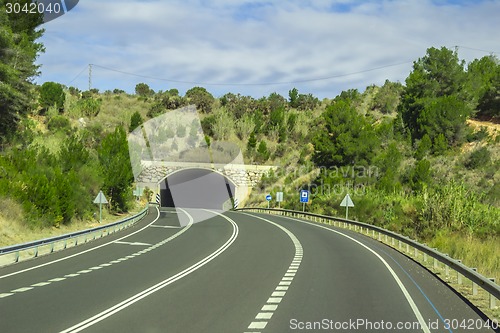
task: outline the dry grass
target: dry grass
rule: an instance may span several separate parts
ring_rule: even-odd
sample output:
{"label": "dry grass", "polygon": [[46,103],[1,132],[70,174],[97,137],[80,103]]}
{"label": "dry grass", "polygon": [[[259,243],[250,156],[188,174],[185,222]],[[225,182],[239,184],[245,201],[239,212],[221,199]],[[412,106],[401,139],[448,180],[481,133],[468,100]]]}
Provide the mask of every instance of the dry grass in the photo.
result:
{"label": "dry grass", "polygon": [[[47,228],[32,228],[24,223],[24,214],[21,206],[13,200],[8,198],[0,198],[0,247],[23,243],[40,239],[47,238],[64,234],[95,227],[99,225],[97,220],[80,221],[75,221],[69,225],[62,225],[58,228],[53,227]],[[129,214],[117,216],[108,214],[106,210],[103,210],[103,224],[111,223],[132,215],[139,211],[144,205],[140,204],[133,208]]]}
{"label": "dry grass", "polygon": [[481,127],[485,127],[487,130],[490,136],[495,140],[496,136],[500,134],[500,124],[495,123],[487,121],[483,121],[471,119],[467,120],[468,125],[475,129],[477,131],[481,129]]}

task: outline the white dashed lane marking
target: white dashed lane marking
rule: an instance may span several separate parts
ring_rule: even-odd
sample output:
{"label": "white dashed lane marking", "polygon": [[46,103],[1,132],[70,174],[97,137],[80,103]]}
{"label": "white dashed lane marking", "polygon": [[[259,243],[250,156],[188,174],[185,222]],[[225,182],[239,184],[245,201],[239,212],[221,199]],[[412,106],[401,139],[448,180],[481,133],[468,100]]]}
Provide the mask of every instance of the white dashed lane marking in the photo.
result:
{"label": "white dashed lane marking", "polygon": [[[151,245],[146,243],[132,242],[123,242],[119,241],[114,243],[120,244],[124,244],[136,246],[150,246],[145,249],[118,259],[92,267],[91,268],[79,271],[76,273],[64,275],[64,277],[54,278],[47,281],[34,284],[29,287],[19,288],[12,291],[8,293],[1,293],[0,298],[8,297],[16,293],[20,293],[34,289],[34,287],[40,287],[48,285],[54,282],[58,282],[66,280],[68,278],[80,276],[80,275],[90,273],[94,271],[120,263],[139,256],[159,247],[163,245],[176,238],[186,231],[193,225],[193,221],[191,220],[189,224],[181,230],[168,238],[158,243]],[[184,211],[185,214],[189,214],[188,213]]]}
{"label": "white dashed lane marking", "polygon": [[65,275],[65,277],[75,277],[80,275],[81,274],[74,273],[72,274]]}
{"label": "white dashed lane marking", "polygon": [[297,272],[302,260],[303,254],[303,249],[301,244],[297,237],[287,229],[282,226],[267,219],[244,213],[244,214],[263,220],[276,226],[285,232],[291,239],[295,247],[295,255],[288,269],[277,286],[268,299],[266,303],[262,308],[260,312],[256,315],[255,320],[251,322],[247,330],[243,333],[261,333],[255,330],[262,330],[265,328],[285,296]]}
{"label": "white dashed lane marking", "polygon": [[33,289],[33,287],[23,287],[25,288],[21,288],[13,290],[10,292],[16,293],[20,293]]}
{"label": "white dashed lane marking", "polygon": [[64,280],[67,278],[56,278],[48,280],[50,282],[59,282]]}

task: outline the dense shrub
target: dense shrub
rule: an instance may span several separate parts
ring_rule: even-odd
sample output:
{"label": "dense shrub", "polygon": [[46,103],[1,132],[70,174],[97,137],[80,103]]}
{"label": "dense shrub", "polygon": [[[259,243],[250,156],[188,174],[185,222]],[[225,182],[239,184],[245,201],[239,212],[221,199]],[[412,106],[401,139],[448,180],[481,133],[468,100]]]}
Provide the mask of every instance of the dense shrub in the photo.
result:
{"label": "dense shrub", "polygon": [[71,132],[71,126],[70,122],[68,118],[60,115],[56,115],[49,120],[47,124],[48,129],[53,132],[60,131],[67,133]]}
{"label": "dense shrub", "polygon": [[487,165],[491,162],[491,155],[489,151],[486,147],[482,147],[478,149],[473,151],[469,156],[465,163],[465,167],[469,169],[474,169],[486,166]]}

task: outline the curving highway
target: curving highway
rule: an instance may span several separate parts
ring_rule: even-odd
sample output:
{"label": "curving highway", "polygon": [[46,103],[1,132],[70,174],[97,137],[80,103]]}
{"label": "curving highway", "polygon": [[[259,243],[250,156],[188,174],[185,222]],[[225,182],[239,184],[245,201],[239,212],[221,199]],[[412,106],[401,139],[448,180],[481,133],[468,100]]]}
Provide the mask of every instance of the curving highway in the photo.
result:
{"label": "curving highway", "polygon": [[242,212],[218,212],[200,209],[173,209],[162,212],[152,207],[148,216],[128,230],[83,245],[36,259],[0,268],[0,333],[19,332],[113,332],[220,333],[349,332],[500,332],[500,330],[486,327],[484,316],[429,272],[403,255],[376,241],[359,234],[297,219]]}

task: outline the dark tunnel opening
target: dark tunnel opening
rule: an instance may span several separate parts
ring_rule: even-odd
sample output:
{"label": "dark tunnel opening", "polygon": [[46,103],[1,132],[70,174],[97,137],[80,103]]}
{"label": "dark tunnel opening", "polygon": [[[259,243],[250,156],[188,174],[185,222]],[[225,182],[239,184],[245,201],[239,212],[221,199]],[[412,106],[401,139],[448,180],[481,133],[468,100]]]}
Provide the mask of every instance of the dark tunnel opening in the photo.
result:
{"label": "dark tunnel opening", "polygon": [[174,173],[168,176],[160,184],[161,207],[199,208],[214,209],[221,210],[226,202],[234,197],[235,189],[235,185],[226,177],[218,173],[211,170],[201,169],[186,169]]}

